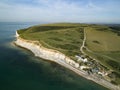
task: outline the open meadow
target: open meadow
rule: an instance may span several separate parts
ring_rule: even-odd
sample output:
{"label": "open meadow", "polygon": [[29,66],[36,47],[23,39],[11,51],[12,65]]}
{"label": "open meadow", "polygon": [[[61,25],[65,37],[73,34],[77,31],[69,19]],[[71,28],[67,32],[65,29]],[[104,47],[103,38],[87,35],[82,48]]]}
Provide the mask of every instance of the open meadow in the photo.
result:
{"label": "open meadow", "polygon": [[35,40],[39,41],[42,45],[48,48],[54,49],[59,51],[63,53],[72,58],[74,58],[74,56],[80,53],[80,48],[82,44],[84,36],[84,32],[83,27],[86,27],[87,25],[67,23],[66,24],[62,23],[60,24],[48,24],[40,26],[39,25],[37,26],[31,27],[27,29],[21,30],[18,31],[18,32],[21,36],[23,38],[30,40]]}
{"label": "open meadow", "polygon": [[[118,77],[120,77],[120,37],[117,33],[113,32],[114,31],[110,28],[105,26],[100,27],[102,26],[98,26],[96,27],[90,27],[86,29],[86,47],[89,49],[84,51],[86,52],[86,53],[91,56],[98,60],[104,65],[114,70],[115,70],[115,71],[118,75]],[[116,81],[116,82],[120,83],[120,78],[117,78]]]}
{"label": "open meadow", "polygon": [[18,30],[19,35],[23,38],[29,40],[39,41],[44,47],[52,49],[57,50],[63,53],[67,56],[76,61],[75,55],[81,55],[80,47],[82,46],[84,38],[85,35],[86,37],[85,45],[86,49],[84,47],[84,52],[89,56],[96,59],[97,60],[103,65],[109,69],[114,70],[117,77],[116,82],[119,83],[120,83],[120,77],[119,79],[120,73],[120,38],[119,34],[114,31],[114,29],[109,27],[110,26],[102,25],[87,24],[69,23],[54,23],[56,24],[51,24],[39,25],[35,26],[20,30]]}

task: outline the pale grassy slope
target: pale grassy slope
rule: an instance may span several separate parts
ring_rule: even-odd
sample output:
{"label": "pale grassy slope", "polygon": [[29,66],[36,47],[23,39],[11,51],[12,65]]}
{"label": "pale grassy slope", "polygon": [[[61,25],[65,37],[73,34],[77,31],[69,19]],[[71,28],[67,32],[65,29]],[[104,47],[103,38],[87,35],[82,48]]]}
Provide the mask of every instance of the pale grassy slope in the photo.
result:
{"label": "pale grassy slope", "polygon": [[101,28],[101,27],[94,28],[90,27],[86,29],[86,38],[87,36],[86,43],[86,47],[91,51],[87,51],[85,50],[86,53],[91,56],[95,58],[100,61],[103,65],[109,68],[115,70],[113,71],[117,72],[117,77],[115,81],[115,82],[120,83],[120,77],[119,79],[120,71],[120,36],[116,35],[118,34],[113,32],[109,29],[111,28],[106,28],[105,26],[105,29],[101,29],[104,27]]}
{"label": "pale grassy slope", "polygon": [[[120,51],[120,36],[117,35],[117,34],[110,31],[104,31],[96,30],[92,28],[88,28],[90,29],[86,30],[87,40],[87,46],[90,50],[95,51]],[[98,41],[100,43],[95,43],[94,41]]]}

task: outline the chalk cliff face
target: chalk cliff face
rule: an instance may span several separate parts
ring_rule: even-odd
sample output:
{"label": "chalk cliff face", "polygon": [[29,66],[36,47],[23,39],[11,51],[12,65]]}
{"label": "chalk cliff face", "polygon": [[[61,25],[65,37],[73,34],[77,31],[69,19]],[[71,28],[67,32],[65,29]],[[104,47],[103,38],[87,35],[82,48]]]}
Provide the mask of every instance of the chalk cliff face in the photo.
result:
{"label": "chalk cliff face", "polygon": [[20,37],[20,36],[16,31],[16,34],[17,40],[15,41],[16,45],[23,47],[31,51],[36,55],[34,56],[37,56],[41,58],[53,61],[66,67],[72,70],[80,75],[88,79],[92,80],[97,83],[99,83],[99,84],[104,86],[105,85],[109,88],[111,88],[113,90],[120,90],[119,87],[120,86],[116,86],[104,80],[99,81],[91,77],[90,78],[87,74],[87,78],[86,75],[86,73],[82,72],[79,70],[78,70],[80,67],[78,63],[77,63],[73,60],[66,56],[62,53],[58,51],[51,49],[46,48],[41,45],[38,41],[26,40]]}
{"label": "chalk cliff face", "polygon": [[79,64],[72,60],[68,57],[58,51],[50,49],[44,47],[39,43],[36,41],[37,42],[33,41],[27,40],[20,38],[18,34],[16,34],[17,38],[17,40],[15,42],[17,45],[25,48],[31,51],[36,55],[34,56],[37,56],[44,59],[50,60],[56,62],[65,62],[72,65],[73,66],[77,68],[79,67]]}
{"label": "chalk cliff face", "polygon": [[19,37],[19,35],[16,30],[16,37]]}

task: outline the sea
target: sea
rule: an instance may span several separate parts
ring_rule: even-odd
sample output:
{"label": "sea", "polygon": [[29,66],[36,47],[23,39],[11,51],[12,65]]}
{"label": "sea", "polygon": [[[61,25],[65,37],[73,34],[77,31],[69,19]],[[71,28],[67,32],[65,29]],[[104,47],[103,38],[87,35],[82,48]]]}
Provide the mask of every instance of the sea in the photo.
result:
{"label": "sea", "polygon": [[35,57],[31,52],[27,50],[14,45],[14,41],[16,40],[15,34],[16,30],[26,28],[35,25],[41,24],[42,23],[20,22],[0,22],[0,90],[108,90],[108,89],[91,81],[84,78],[76,74],[72,71],[65,68],[53,62],[47,61],[46,60]]}

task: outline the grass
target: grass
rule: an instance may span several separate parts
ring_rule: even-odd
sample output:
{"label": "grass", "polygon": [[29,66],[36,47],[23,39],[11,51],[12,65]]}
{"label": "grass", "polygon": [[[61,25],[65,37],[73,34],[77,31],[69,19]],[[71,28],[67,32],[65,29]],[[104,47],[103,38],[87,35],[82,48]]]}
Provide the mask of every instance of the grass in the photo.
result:
{"label": "grass", "polygon": [[[114,70],[116,72],[120,75],[120,36],[117,36],[119,35],[115,32],[112,32],[114,31],[110,28],[105,26],[100,27],[102,26],[98,27],[100,26],[96,26],[94,27],[90,27],[86,29],[86,36],[87,38],[86,43],[86,47],[91,50],[91,52],[84,50],[87,54],[95,58],[101,62],[99,63],[103,63],[102,64],[110,69]],[[120,78],[117,77],[117,78],[116,82],[119,83],[120,83]]]}
{"label": "grass", "polygon": [[[118,32],[114,31],[113,28],[103,25],[86,24],[72,23],[54,23],[56,24],[51,24],[39,25],[35,26],[20,30],[18,30],[18,32],[22,38],[29,40],[36,40],[40,42],[44,47],[57,50],[63,53],[71,58],[75,60],[75,57],[73,56],[80,54],[80,48],[82,44],[84,37],[83,29],[85,28],[86,36],[87,37],[85,45],[88,48],[93,52],[90,52],[86,50],[84,50],[87,54],[97,59],[102,64],[110,69],[113,69],[119,76],[120,74],[120,37],[118,34]],[[120,83],[120,78],[119,78],[115,81],[118,83]]]}
{"label": "grass", "polygon": [[[55,49],[69,56],[74,57],[75,54],[79,54],[80,52],[80,47],[82,44],[84,37],[83,39],[84,35],[83,32],[83,28],[86,28],[86,33],[87,39],[85,45],[86,43],[87,48],[88,48],[95,53],[96,53],[94,56],[96,55],[100,61],[108,62],[110,60],[115,61],[119,63],[120,53],[119,54],[120,48],[120,36],[117,35],[117,33],[114,33],[112,28],[104,25],[85,24],[73,23],[56,23],[54,24],[49,24],[39,25],[35,26],[20,30],[18,30],[18,32],[22,38],[24,38],[30,40],[35,40],[39,41],[42,45],[48,48]],[[89,53],[90,55],[90,52]]]}
{"label": "grass", "polygon": [[[90,29],[86,30],[87,40],[87,46],[90,50],[95,51],[120,51],[120,36],[119,36],[115,33],[114,33],[108,29],[109,30],[103,31],[101,31],[97,29],[93,28],[88,28]],[[100,44],[97,43],[98,41],[99,43]],[[96,40],[96,44],[95,42]]]}
{"label": "grass", "polygon": [[[108,28],[104,30],[100,31],[100,27],[101,28],[100,26],[98,31],[98,26],[96,30],[96,28],[88,28],[90,29],[86,30],[86,34],[87,40],[86,39],[87,48],[89,48],[94,54],[100,58],[100,57],[103,58],[99,60],[103,61],[103,60],[108,62],[110,61],[114,61],[118,63],[120,63],[119,58],[120,60],[120,36],[119,36],[115,33],[113,32]],[[103,30],[103,27],[102,28]]]}
{"label": "grass", "polygon": [[54,49],[59,51],[63,53],[72,58],[74,58],[75,55],[80,53],[80,47],[82,44],[83,39],[84,35],[83,31],[83,27],[87,25],[75,24],[48,24],[50,25],[46,24],[48,25],[37,26],[31,27],[27,29],[22,30],[18,30],[18,32],[22,38],[30,40],[35,40],[39,41],[42,45],[48,48]]}

